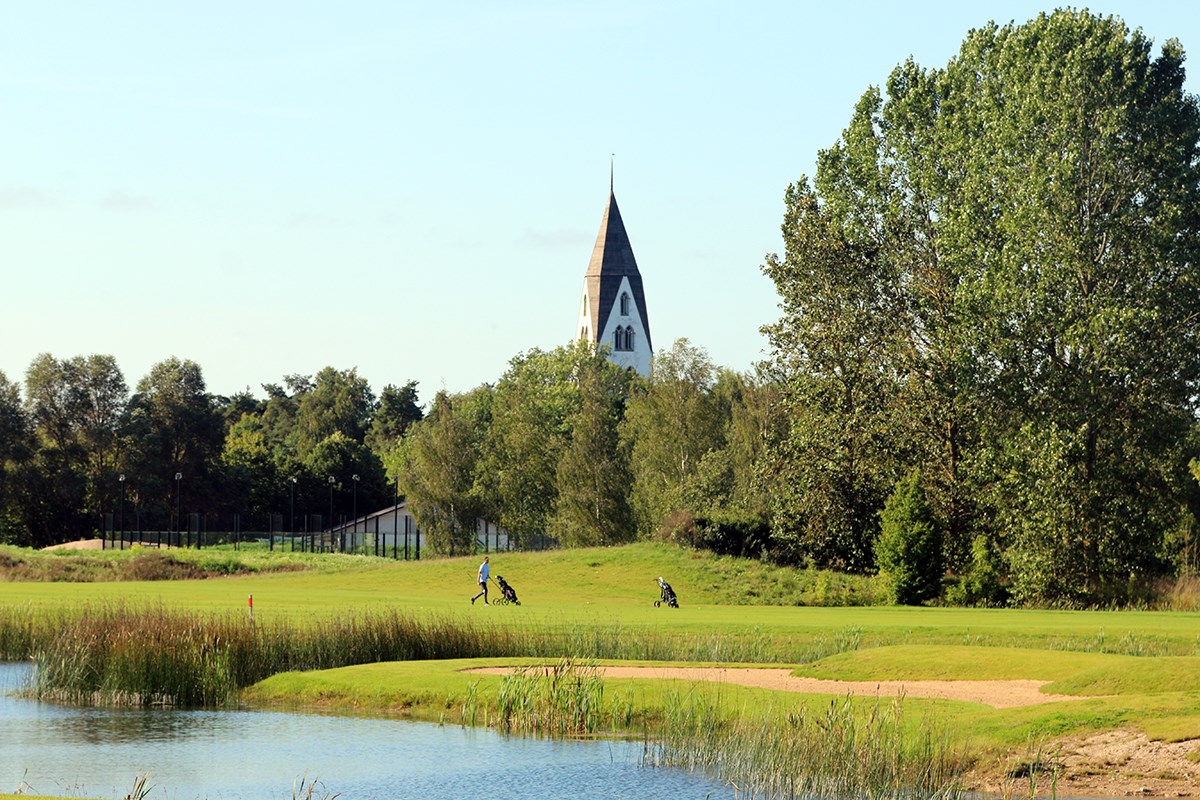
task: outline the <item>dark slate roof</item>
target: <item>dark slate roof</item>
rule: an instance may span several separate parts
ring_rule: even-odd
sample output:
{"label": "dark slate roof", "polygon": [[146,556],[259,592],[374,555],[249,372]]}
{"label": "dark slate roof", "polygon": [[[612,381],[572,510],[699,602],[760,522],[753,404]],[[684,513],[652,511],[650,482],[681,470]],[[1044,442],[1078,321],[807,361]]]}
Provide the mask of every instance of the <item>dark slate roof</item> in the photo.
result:
{"label": "dark slate roof", "polygon": [[614,194],[610,195],[601,223],[600,229],[585,278],[591,303],[590,311],[593,336],[598,338],[605,329],[609,313],[613,310],[622,279],[627,278],[631,289],[635,307],[645,331],[647,346],[653,350],[642,281],[629,238],[624,226]]}

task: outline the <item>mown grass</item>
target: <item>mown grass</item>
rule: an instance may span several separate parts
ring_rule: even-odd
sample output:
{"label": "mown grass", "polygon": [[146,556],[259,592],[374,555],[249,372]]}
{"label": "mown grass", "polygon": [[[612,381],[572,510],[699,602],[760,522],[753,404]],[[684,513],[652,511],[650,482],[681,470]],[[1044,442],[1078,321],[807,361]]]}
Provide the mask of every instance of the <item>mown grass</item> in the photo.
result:
{"label": "mown grass", "polygon": [[[493,572],[504,575],[520,594],[523,606],[485,609],[467,603],[475,590],[476,557],[401,563],[361,556],[295,554],[328,566],[303,571],[246,573],[211,580],[71,583],[0,582],[0,607],[39,613],[107,603],[209,612],[246,612],[247,596],[253,594],[259,620],[286,618],[301,621],[389,608],[477,621],[486,614],[499,626],[537,626],[635,636],[665,631],[710,638],[714,659],[744,658],[723,652],[731,638],[743,654],[755,639],[759,658],[799,661],[843,650],[910,643],[1027,647],[1137,655],[1200,655],[1200,614],[1141,611],[1077,611],[852,606],[734,605],[747,586],[768,588],[788,580],[803,584],[817,576],[801,571],[781,571],[755,561],[720,558],[667,545],[645,543],[630,546],[518,554],[492,553]],[[657,575],[667,576],[681,596],[681,609],[654,608]]]}
{"label": "mown grass", "polygon": [[[0,658],[37,657],[63,677],[59,697],[106,702],[157,702],[220,705],[238,697],[248,702],[354,713],[402,713],[424,718],[493,725],[500,719],[501,678],[457,672],[476,663],[556,664],[558,660],[789,663],[816,677],[852,679],[1042,679],[1056,692],[1087,695],[1090,699],[1000,711],[975,704],[905,699],[901,730],[906,747],[917,754],[932,730],[956,732],[950,751],[961,746],[978,759],[996,759],[1052,737],[1127,727],[1172,740],[1200,736],[1200,673],[1200,614],[1139,611],[1070,611],[798,605],[733,605],[750,587],[761,597],[807,598],[819,577],[651,543],[622,548],[492,555],[493,572],[505,575],[522,596],[521,607],[485,608],[469,605],[478,557],[404,563],[354,556],[317,556],[337,564],[293,573],[260,571],[206,580],[72,583],[0,582]],[[711,731],[736,730],[727,740],[681,740],[673,758],[694,749],[718,753],[730,764],[751,758],[736,747],[775,738],[793,748],[812,748],[793,731],[735,727],[769,716],[777,727],[802,718],[808,726],[838,697],[796,697],[741,687],[679,686],[679,682],[603,680],[598,726],[624,731],[667,731],[672,710],[691,698],[730,722]],[[680,610],[653,608],[660,573],[673,583],[683,603]],[[886,719],[878,703],[848,700],[855,720]],[[246,597],[253,593],[257,623],[247,620]],[[857,599],[870,596],[870,583],[854,584]],[[878,776],[867,752],[864,770]],[[861,730],[846,740],[867,741]]]}

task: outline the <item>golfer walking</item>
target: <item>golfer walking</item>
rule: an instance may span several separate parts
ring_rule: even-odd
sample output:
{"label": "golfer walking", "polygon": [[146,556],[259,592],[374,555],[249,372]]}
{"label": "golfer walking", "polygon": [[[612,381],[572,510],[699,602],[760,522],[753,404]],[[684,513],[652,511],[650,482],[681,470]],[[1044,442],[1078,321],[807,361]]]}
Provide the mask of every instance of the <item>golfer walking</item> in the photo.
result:
{"label": "golfer walking", "polygon": [[478,580],[481,590],[478,594],[471,598],[472,605],[481,595],[484,599],[484,605],[490,605],[487,598],[488,592],[488,583],[490,572],[489,560],[486,555],[478,570]]}

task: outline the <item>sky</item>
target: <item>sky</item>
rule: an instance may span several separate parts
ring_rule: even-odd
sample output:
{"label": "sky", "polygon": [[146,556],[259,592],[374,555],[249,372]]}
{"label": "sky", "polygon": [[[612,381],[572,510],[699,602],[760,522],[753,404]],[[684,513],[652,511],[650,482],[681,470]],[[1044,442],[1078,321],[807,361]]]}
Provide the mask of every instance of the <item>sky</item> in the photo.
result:
{"label": "sky", "polygon": [[[761,269],[766,254],[778,251],[787,185],[814,171],[817,152],[836,142],[861,94],[910,56],[926,68],[945,66],[969,30],[991,21],[1020,23],[1056,6],[1030,2],[572,2],[568,0],[485,2],[125,2],[0,1],[0,370],[18,383],[35,356],[113,355],[132,390],[154,364],[174,356],[200,364],[210,392],[227,395],[325,368],[356,369],[376,390],[416,380],[421,401],[496,381],[516,354],[567,344],[574,332],[584,277],[614,175],[615,193],[642,273],[655,348],[686,337],[721,366],[744,372],[769,354],[760,327],[778,319],[777,295]],[[1200,54],[1200,7],[1193,3],[1116,0],[1088,6],[1094,13],[1118,15],[1160,44],[1171,37]],[[1200,93],[1200,66],[1188,78],[1189,92]]]}

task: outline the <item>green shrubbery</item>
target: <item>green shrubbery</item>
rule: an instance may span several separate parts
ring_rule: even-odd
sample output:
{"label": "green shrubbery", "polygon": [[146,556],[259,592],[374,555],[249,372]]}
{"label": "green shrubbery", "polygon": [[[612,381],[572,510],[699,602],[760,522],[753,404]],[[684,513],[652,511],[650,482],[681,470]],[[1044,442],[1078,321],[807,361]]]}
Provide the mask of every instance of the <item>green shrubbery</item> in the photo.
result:
{"label": "green shrubbery", "polygon": [[919,471],[915,470],[899,482],[881,513],[881,532],[876,547],[876,557],[880,571],[890,578],[893,602],[909,605],[917,604],[940,596],[943,571],[942,536],[922,488]]}

